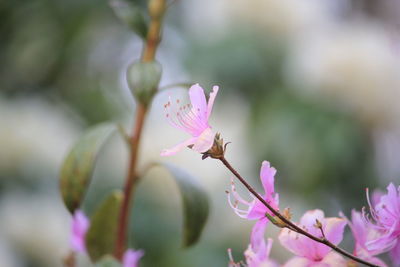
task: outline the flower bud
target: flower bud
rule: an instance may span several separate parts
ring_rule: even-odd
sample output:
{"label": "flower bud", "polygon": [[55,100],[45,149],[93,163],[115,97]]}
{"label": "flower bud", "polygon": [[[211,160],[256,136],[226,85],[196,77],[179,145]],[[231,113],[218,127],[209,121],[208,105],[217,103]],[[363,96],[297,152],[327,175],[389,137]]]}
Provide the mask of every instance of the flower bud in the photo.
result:
{"label": "flower bud", "polygon": [[145,62],[136,61],[129,65],[127,72],[127,79],[128,85],[136,100],[145,105],[148,105],[151,101],[154,95],[157,91],[158,85],[160,81],[162,72],[162,67],[157,61]]}
{"label": "flower bud", "polygon": [[214,138],[214,142],[213,145],[208,151],[204,152],[202,158],[203,160],[209,157],[216,159],[218,159],[223,158],[223,157],[225,153],[226,147],[229,142],[224,145],[223,139],[221,138],[220,133],[217,133]]}

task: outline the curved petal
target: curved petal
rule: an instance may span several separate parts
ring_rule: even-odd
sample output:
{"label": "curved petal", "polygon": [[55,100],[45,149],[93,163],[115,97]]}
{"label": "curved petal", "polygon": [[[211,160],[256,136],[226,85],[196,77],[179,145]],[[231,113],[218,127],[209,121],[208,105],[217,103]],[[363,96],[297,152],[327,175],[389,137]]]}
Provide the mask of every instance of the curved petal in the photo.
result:
{"label": "curved petal", "polygon": [[312,263],[313,262],[308,259],[303,257],[295,257],[291,259],[284,264],[283,267],[307,267],[311,265]]}
{"label": "curved petal", "polygon": [[207,104],[205,95],[204,90],[199,84],[195,84],[190,87],[189,91],[189,95],[190,99],[193,109],[196,114],[198,114],[202,121],[207,122]]}
{"label": "curved petal", "polygon": [[400,241],[398,240],[396,244],[392,249],[389,254],[391,259],[394,264],[394,266],[400,266]]}
{"label": "curved petal", "polygon": [[333,218],[327,218],[326,221],[326,225],[324,225],[324,232],[326,236],[327,239],[334,244],[337,245],[342,241],[344,229],[347,223],[345,219],[336,217],[331,217]]}
{"label": "curved petal", "polygon": [[324,219],[324,213],[322,210],[316,209],[308,211],[301,217],[300,222],[301,225],[306,227],[309,232],[318,233],[318,235],[320,231],[314,227],[316,220],[319,220],[321,223]]}
{"label": "curved petal", "polygon": [[263,187],[265,191],[266,197],[268,199],[272,199],[272,195],[274,194],[274,177],[276,173],[276,169],[270,166],[270,163],[267,161],[263,161],[260,172],[260,177]]}
{"label": "curved petal", "polygon": [[340,267],[345,267],[347,266],[347,262],[345,258],[339,254],[333,251],[329,253],[320,261],[320,263],[318,264],[312,265],[316,267],[319,266]]}
{"label": "curved petal", "polygon": [[270,211],[268,209],[268,208],[263,205],[258,199],[255,199],[251,205],[249,207],[248,216],[247,214],[247,219],[251,220],[258,219],[265,217],[265,213]]}
{"label": "curved petal", "polygon": [[135,267],[139,266],[139,260],[143,257],[144,253],[144,251],[142,250],[138,250],[136,251],[132,249],[129,249],[124,253],[123,258],[123,267]]}
{"label": "curved petal", "polygon": [[72,230],[70,240],[71,249],[76,252],[84,252],[86,251],[85,240],[85,236],[88,229],[90,225],[90,221],[89,220],[86,216],[81,210],[77,210],[74,214],[72,224]]}
{"label": "curved petal", "polygon": [[352,210],[352,214],[351,219],[352,219],[351,224],[349,221],[348,223],[351,230],[356,243],[356,247],[358,245],[364,248],[365,246],[367,235],[367,226],[364,220],[363,220],[361,212],[355,211],[357,210]]}
{"label": "curved petal", "polygon": [[251,246],[253,250],[253,251],[257,252],[260,249],[264,241],[264,245],[265,247],[264,235],[267,223],[268,223],[268,219],[265,217],[256,222],[256,223],[253,227],[251,235]]}
{"label": "curved petal", "polygon": [[207,111],[207,118],[206,116],[207,120],[208,120],[211,114],[214,102],[215,99],[218,92],[219,88],[218,86],[213,86],[212,92],[210,93],[208,102]]}
{"label": "curved petal", "polygon": [[189,139],[181,143],[180,143],[169,149],[164,149],[161,153],[160,155],[163,156],[170,156],[175,154],[184,148],[190,145],[194,144],[197,138],[192,137],[192,138]]}
{"label": "curved petal", "polygon": [[317,255],[317,250],[315,244],[316,242],[306,237],[286,228],[282,229],[278,237],[281,244],[283,246],[291,252],[298,256],[306,258],[312,260],[317,259],[321,259],[320,255]]}
{"label": "curved petal", "polygon": [[[323,227],[324,233],[327,239],[332,243],[336,245],[337,245],[342,241],[344,229],[347,223],[345,219],[341,218],[331,217],[333,218],[326,218],[324,224],[323,222]],[[319,255],[324,256],[330,252],[331,248],[319,243],[316,244],[316,245],[318,252]]]}
{"label": "curved petal", "polygon": [[214,141],[215,133],[214,135],[211,129],[212,128],[206,128],[201,134],[201,135],[195,138],[194,145],[192,148],[194,150],[201,153],[208,151],[212,146]]}
{"label": "curved petal", "polygon": [[[324,245],[310,239],[309,238],[287,229],[283,229],[279,235],[279,239],[282,245],[295,254],[299,256],[308,258],[309,260],[319,261],[327,255],[331,249]],[[310,233],[314,235],[321,236],[320,230],[315,227],[316,219],[318,219],[322,224],[326,238],[333,243],[338,244],[342,240],[344,228],[346,224],[346,220],[339,218],[324,218],[323,211],[319,210],[307,211],[303,216],[302,215],[300,226],[305,228]]]}

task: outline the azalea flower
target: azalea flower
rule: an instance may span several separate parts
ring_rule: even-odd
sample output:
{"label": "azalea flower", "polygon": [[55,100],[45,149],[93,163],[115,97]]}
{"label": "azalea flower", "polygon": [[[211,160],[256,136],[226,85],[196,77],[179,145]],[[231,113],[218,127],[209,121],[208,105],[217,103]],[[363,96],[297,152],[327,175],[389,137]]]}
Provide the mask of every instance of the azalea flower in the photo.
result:
{"label": "azalea flower", "polygon": [[[317,242],[307,237],[286,228],[285,228],[280,231],[279,237],[280,243],[286,248],[297,256],[285,263],[284,267],[302,267],[319,266],[330,267],[347,266],[346,260],[340,255],[335,252],[329,247],[323,244]],[[323,210],[313,210],[305,213],[300,220],[300,224],[297,226],[301,227],[314,236],[322,236],[321,230],[315,226],[317,219],[322,225],[322,229],[327,240],[336,245],[340,243],[343,237],[344,228],[346,224],[346,220],[334,217],[325,219]]]}
{"label": "azalea flower", "polygon": [[89,220],[84,213],[80,210],[76,210],[73,216],[71,234],[70,241],[70,245],[73,251],[78,252],[84,252],[86,251],[85,240],[85,236],[90,224]]}
{"label": "azalea flower", "polygon": [[367,192],[367,197],[370,208],[370,213],[374,222],[370,221],[368,216],[364,211],[364,219],[368,222],[370,227],[372,227],[381,233],[381,236],[366,243],[367,250],[373,250],[390,251],[390,256],[395,266],[400,266],[400,187],[396,188],[391,182],[387,188],[388,193],[376,199],[374,204],[369,200],[368,189]]}
{"label": "azalea flower", "polygon": [[381,236],[380,232],[378,231],[363,219],[361,212],[356,211],[352,209],[352,216],[350,221],[346,218],[348,224],[352,232],[355,242],[354,252],[353,253],[354,255],[367,261],[383,267],[387,266],[383,261],[378,258],[373,256],[383,253],[382,249],[376,250],[369,250],[366,246],[367,242],[375,239]]}
{"label": "azalea flower", "polygon": [[[258,250],[258,246],[263,238],[266,226],[269,220],[265,213],[275,216],[273,214],[266,206],[253,196],[253,200],[249,202],[243,199],[237,192],[234,184],[232,179],[231,186],[232,195],[235,200],[232,204],[231,195],[228,191],[228,201],[230,205],[237,215],[243,218],[250,220],[258,220],[256,224],[254,225],[251,236],[251,243],[254,249]],[[279,196],[274,190],[274,177],[276,173],[276,169],[270,166],[270,163],[267,161],[263,161],[260,172],[260,177],[265,193],[263,199],[268,203],[276,210],[278,210]],[[247,207],[247,209],[241,209],[237,207],[239,203]]]}
{"label": "azalea flower", "polygon": [[190,134],[192,137],[183,142],[178,144],[170,149],[166,149],[161,152],[161,156],[170,156],[175,154],[179,151],[188,146],[192,146],[191,148],[196,151],[202,153],[208,151],[213,144],[215,135],[212,131],[208,121],[211,114],[215,98],[219,88],[218,86],[214,86],[207,103],[203,88],[198,85],[200,84],[192,85],[189,90],[190,104],[184,104],[177,98],[174,102],[170,97],[168,102],[164,105],[165,111],[165,115],[169,122],[172,126]]}
{"label": "azalea flower", "polygon": [[144,253],[144,251],[142,250],[137,250],[129,249],[124,253],[123,260],[123,267],[138,267],[139,265],[139,260],[143,257]]}
{"label": "azalea flower", "polygon": [[230,248],[228,251],[230,261],[228,266],[231,267],[238,267],[242,266],[253,267],[277,267],[278,265],[275,261],[269,258],[269,257],[273,242],[273,240],[269,238],[267,243],[266,244],[264,238],[262,238],[262,239],[258,245],[258,250],[254,250],[253,246],[250,243],[247,249],[244,253],[246,260],[246,264],[238,263],[235,262],[232,256]]}

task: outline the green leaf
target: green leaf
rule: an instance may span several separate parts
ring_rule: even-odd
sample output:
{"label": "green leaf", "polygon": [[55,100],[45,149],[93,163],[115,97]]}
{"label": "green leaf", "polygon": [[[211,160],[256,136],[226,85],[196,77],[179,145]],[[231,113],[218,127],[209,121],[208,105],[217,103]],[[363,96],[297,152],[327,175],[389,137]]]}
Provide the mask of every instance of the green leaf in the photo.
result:
{"label": "green leaf", "polygon": [[207,194],[195,178],[183,170],[169,163],[158,163],[158,165],[165,167],[175,179],[180,191],[183,203],[183,215],[184,219],[183,240],[183,246],[188,247],[196,243],[200,237],[208,217],[209,211],[209,204]]}
{"label": "green leaf", "polygon": [[147,34],[148,28],[147,23],[139,6],[125,0],[110,0],[110,5],[117,17],[123,22],[132,30],[142,38],[145,39]]}
{"label": "green leaf", "polygon": [[68,210],[72,213],[78,208],[83,200],[93,173],[95,162],[101,148],[107,140],[116,129],[114,125],[108,123],[98,125],[88,130],[78,141],[72,148],[66,158],[61,168],[60,181],[60,191],[65,204]]}
{"label": "green leaf", "polygon": [[114,251],[117,235],[118,221],[121,204],[123,199],[123,195],[121,191],[115,191],[107,197],[95,212],[91,218],[91,224],[89,229],[86,235],[86,244],[88,253],[91,259],[94,261],[98,260],[105,255],[112,253]]}
{"label": "green leaf", "polygon": [[122,266],[115,258],[110,255],[107,255],[103,257],[97,262],[96,262],[95,266],[98,267],[120,267]]}

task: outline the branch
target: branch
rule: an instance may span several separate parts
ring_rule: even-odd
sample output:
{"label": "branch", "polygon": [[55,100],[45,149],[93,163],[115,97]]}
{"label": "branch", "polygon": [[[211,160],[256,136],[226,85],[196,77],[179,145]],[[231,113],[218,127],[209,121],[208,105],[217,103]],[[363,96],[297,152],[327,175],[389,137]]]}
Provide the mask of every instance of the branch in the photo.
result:
{"label": "branch", "polygon": [[355,261],[371,267],[379,267],[379,266],[368,262],[355,256],[352,254],[335,245],[328,240],[324,238],[319,238],[309,233],[298,226],[283,216],[280,212],[276,210],[265,201],[246,181],[230,164],[225,158],[224,156],[218,158],[239,180],[258,200],[264,205],[276,216],[285,223],[287,228],[291,229],[315,241],[323,244],[331,248],[337,252]]}

